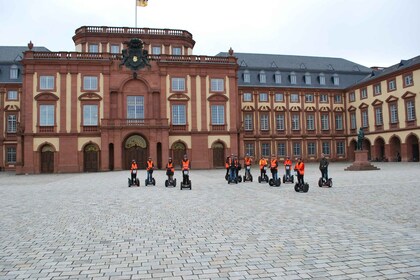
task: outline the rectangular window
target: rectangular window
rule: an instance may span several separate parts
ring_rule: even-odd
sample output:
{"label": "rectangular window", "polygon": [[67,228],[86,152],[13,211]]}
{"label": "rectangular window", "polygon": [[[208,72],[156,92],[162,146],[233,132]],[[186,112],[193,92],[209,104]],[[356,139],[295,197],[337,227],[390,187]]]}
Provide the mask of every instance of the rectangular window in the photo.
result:
{"label": "rectangular window", "polygon": [[182,49],[179,47],[173,47],[172,50],[172,55],[182,55]]}
{"label": "rectangular window", "polygon": [[243,96],[243,101],[246,102],[251,102],[252,100],[252,93],[244,93]]}
{"label": "rectangular window", "polygon": [[394,79],[390,80],[388,82],[388,91],[392,91],[396,90],[396,80]]}
{"label": "rectangular window", "polygon": [[262,102],[267,102],[268,100],[268,94],[266,93],[260,93],[259,96],[259,101]]}
{"label": "rectangular window", "polygon": [[98,53],[99,51],[99,45],[97,44],[89,44],[89,53]]}
{"label": "rectangular window", "polygon": [[249,155],[249,156],[253,156],[255,155],[255,151],[254,144],[252,143],[245,143],[245,153]]}
{"label": "rectangular window", "polygon": [[343,130],[343,115],[341,114],[337,114],[335,117],[335,129],[338,130]]}
{"label": "rectangular window", "polygon": [[376,107],[375,110],[375,117],[376,125],[379,126],[383,125],[383,123],[382,108],[380,107]]}
{"label": "rectangular window", "polygon": [[398,108],[396,104],[390,104],[390,120],[391,124],[395,124],[398,123]]}
{"label": "rectangular window", "polygon": [[334,95],[334,103],[337,104],[341,104],[342,102],[342,98],[341,94],[338,94]]}
{"label": "rectangular window", "polygon": [[275,83],[277,84],[281,84],[281,74],[276,73],[275,76]]}
{"label": "rectangular window", "polygon": [[266,83],[266,74],[264,73],[260,73],[259,75],[260,83]]}
{"label": "rectangular window", "polygon": [[172,77],[171,82],[172,91],[185,91],[185,78],[173,78]]}
{"label": "rectangular window", "polygon": [[248,73],[244,73],[243,76],[245,84],[246,83],[250,83],[250,74]]}
{"label": "rectangular window", "polygon": [[291,93],[290,97],[290,101],[291,103],[295,103],[299,102],[299,94],[297,93]]}
{"label": "rectangular window", "polygon": [[407,121],[414,121],[416,118],[414,103],[415,102],[410,100],[406,102],[407,114]]}
{"label": "rectangular window", "polygon": [[314,142],[308,142],[307,146],[308,150],[308,155],[311,156],[315,156],[316,154],[316,143]]}
{"label": "rectangular window", "polygon": [[130,119],[144,119],[144,97],[142,96],[127,96],[127,118]]}
{"label": "rectangular window", "polygon": [[120,46],[118,45],[111,45],[110,52],[113,54],[120,54]]}
{"label": "rectangular window", "polygon": [[327,103],[328,101],[328,95],[326,94],[321,94],[320,97],[320,102],[323,103]]}
{"label": "rectangular window", "polygon": [[94,76],[84,76],[83,81],[83,89],[86,90],[98,90],[98,77]]}
{"label": "rectangular window", "polygon": [[15,164],[16,162],[16,147],[7,147],[6,149],[7,163],[10,164]]}
{"label": "rectangular window", "polygon": [[305,83],[306,85],[310,85],[311,83],[311,76],[309,75],[305,75]]}
{"label": "rectangular window", "polygon": [[54,118],[54,105],[40,105],[40,126],[54,126],[55,123]]}
{"label": "rectangular window", "polygon": [[153,46],[152,49],[152,54],[155,55],[161,55],[161,47],[159,46]]}
{"label": "rectangular window", "polygon": [[322,153],[324,153],[326,155],[330,155],[330,143],[328,142],[322,142]]}
{"label": "rectangular window", "polygon": [[12,79],[13,80],[18,79],[18,67],[16,65],[12,65],[10,69],[10,79]]}
{"label": "rectangular window", "polygon": [[223,92],[224,90],[224,80],[222,79],[211,79],[211,91],[214,92]]}
{"label": "rectangular window", "polygon": [[367,110],[363,110],[361,113],[362,117],[362,126],[363,128],[367,128],[368,126],[368,114]]}
{"label": "rectangular window", "polygon": [[320,85],[325,85],[326,83],[326,81],[325,76],[319,76],[319,79]]}
{"label": "rectangular window", "polygon": [[360,98],[362,99],[366,99],[367,97],[367,88],[364,88],[360,90]]}
{"label": "rectangular window", "polygon": [[276,93],[275,96],[275,102],[283,102],[284,100],[284,94],[282,93]]}
{"label": "rectangular window", "polygon": [[284,114],[277,114],[276,117],[276,130],[280,131],[284,131],[285,129],[285,119]]}
{"label": "rectangular window", "polygon": [[98,124],[98,105],[83,105],[83,126],[97,126]]}
{"label": "rectangular window", "polygon": [[336,151],[337,155],[343,156],[345,153],[345,143],[342,141],[337,141],[336,144]]}
{"label": "rectangular window", "polygon": [[293,145],[293,152],[294,156],[298,157],[301,156],[301,144],[298,142],[294,142]]}
{"label": "rectangular window", "polygon": [[172,124],[175,125],[186,125],[186,106],[184,105],[172,105]]}
{"label": "rectangular window", "polygon": [[18,100],[18,91],[14,90],[9,90],[7,93],[7,99],[10,100]]}
{"label": "rectangular window", "polygon": [[298,114],[293,114],[292,117],[292,130],[300,130],[300,122],[299,118],[300,119]]}
{"label": "rectangular window", "polygon": [[251,113],[245,113],[244,116],[244,127],[245,131],[253,131],[253,117]]}
{"label": "rectangular window", "polygon": [[349,102],[354,102],[355,100],[355,92],[350,92],[349,95]]}
{"label": "rectangular window", "polygon": [[264,131],[268,131],[269,129],[269,119],[268,114],[262,114],[260,117],[260,129]]}
{"label": "rectangular window", "polygon": [[211,115],[212,125],[223,125],[225,124],[225,120],[224,107],[223,105],[212,105],[211,108]]}
{"label": "rectangular window", "polygon": [[294,74],[290,75],[290,80],[291,84],[296,84],[297,82],[297,80],[296,75],[292,75]]}
{"label": "rectangular window", "polygon": [[40,84],[39,88],[42,90],[53,90],[54,88],[54,76],[40,76]]}
{"label": "rectangular window", "polygon": [[270,144],[268,143],[262,143],[261,146],[261,155],[264,157],[270,157],[271,153],[270,148]]}
{"label": "rectangular window", "polygon": [[329,116],[326,114],[322,114],[321,117],[321,129],[324,130],[329,130]]}
{"label": "rectangular window", "polygon": [[412,74],[408,74],[404,76],[404,85],[405,87],[412,86],[413,84],[413,78]]}
{"label": "rectangular window", "polygon": [[353,130],[357,128],[356,115],[353,111],[351,114],[350,112],[350,128]]}
{"label": "rectangular window", "polygon": [[313,94],[305,94],[305,102],[308,103],[313,103],[314,99],[314,98]]}
{"label": "rectangular window", "polygon": [[285,157],[286,155],[286,144],[284,143],[278,143],[277,148],[277,155],[281,157]]}
{"label": "rectangular window", "polygon": [[17,129],[17,116],[15,115],[8,115],[7,118],[7,132],[10,133],[16,133]]}
{"label": "rectangular window", "polygon": [[308,114],[307,117],[307,124],[306,129],[312,131],[315,129],[315,122],[314,118],[315,119],[313,114]]}
{"label": "rectangular window", "polygon": [[380,95],[381,93],[381,84],[375,84],[373,87],[374,91],[374,95]]}
{"label": "rectangular window", "polygon": [[337,86],[339,85],[339,77],[338,76],[334,76],[333,79],[333,84]]}

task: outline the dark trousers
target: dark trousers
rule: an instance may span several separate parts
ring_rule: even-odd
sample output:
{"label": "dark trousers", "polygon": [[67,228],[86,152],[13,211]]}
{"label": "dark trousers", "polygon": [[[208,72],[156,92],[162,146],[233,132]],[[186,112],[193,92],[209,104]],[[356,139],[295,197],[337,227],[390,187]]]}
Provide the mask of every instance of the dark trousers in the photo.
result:
{"label": "dark trousers", "polygon": [[321,169],[322,177],[324,180],[328,180],[328,169]]}
{"label": "dark trousers", "polygon": [[304,175],[302,175],[298,173],[297,175],[298,183],[303,185],[304,183]]}

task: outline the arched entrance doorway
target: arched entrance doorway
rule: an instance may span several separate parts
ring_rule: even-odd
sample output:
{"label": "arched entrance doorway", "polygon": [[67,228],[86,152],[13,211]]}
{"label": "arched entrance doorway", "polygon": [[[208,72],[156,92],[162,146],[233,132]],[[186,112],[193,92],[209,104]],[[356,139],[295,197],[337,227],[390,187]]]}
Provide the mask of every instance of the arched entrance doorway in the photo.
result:
{"label": "arched entrance doorway", "polygon": [[374,157],[375,161],[387,161],[385,154],[385,142],[383,138],[379,137],[375,140],[374,145],[374,151],[375,153]]}
{"label": "arched entrance doorway", "polygon": [[393,161],[397,161],[401,159],[401,143],[400,139],[396,136],[392,136],[390,139],[389,144],[390,142],[390,157],[394,158],[393,159]]}
{"label": "arched entrance doorway", "polygon": [[362,146],[363,150],[367,150],[368,152],[368,160],[371,160],[372,159],[371,146],[371,142],[366,138],[364,138],[362,144]]}
{"label": "arched entrance doorway", "polygon": [[99,149],[97,145],[93,144],[89,144],[85,146],[84,151],[84,172],[97,172],[99,168]]}
{"label": "arched entrance doorway", "polygon": [[406,138],[407,152],[407,157],[408,161],[412,161],[417,162],[419,161],[419,141],[417,136],[413,134],[411,134]]}
{"label": "arched entrance doorway", "polygon": [[350,141],[348,149],[348,160],[350,161],[354,161],[355,159],[355,151],[357,148],[357,144],[356,139],[355,141],[354,139]]}
{"label": "arched entrance doorway", "polygon": [[54,155],[55,149],[51,145],[47,144],[41,148],[41,158],[40,156],[41,164],[41,173],[53,173],[54,171]]}
{"label": "arched entrance doorway", "polygon": [[123,160],[125,169],[130,169],[132,159],[136,160],[138,167],[143,169],[146,168],[146,164],[148,155],[148,147],[146,139],[139,135],[132,135],[125,141],[124,146]]}
{"label": "arched entrance doorway", "polygon": [[182,162],[183,157],[186,153],[186,147],[184,143],[177,141],[179,142],[175,142],[172,146],[172,156],[175,167],[180,167]]}
{"label": "arched entrance doorway", "polygon": [[213,167],[216,168],[224,168],[225,148],[222,142],[216,142],[212,144],[213,160]]}

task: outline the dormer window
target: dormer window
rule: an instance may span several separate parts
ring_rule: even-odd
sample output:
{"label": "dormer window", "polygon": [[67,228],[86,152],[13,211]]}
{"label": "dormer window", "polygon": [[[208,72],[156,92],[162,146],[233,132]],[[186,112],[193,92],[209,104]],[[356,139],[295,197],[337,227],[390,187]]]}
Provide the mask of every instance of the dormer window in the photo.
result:
{"label": "dormer window", "polygon": [[339,85],[339,76],[336,74],[334,74],[333,77],[333,84],[337,86]]}
{"label": "dormer window", "polygon": [[260,83],[266,83],[266,75],[264,71],[260,71],[259,75],[259,79]]}
{"label": "dormer window", "polygon": [[245,72],[244,70],[243,77],[245,83],[250,83],[250,74],[248,70],[246,70]]}
{"label": "dormer window", "polygon": [[292,84],[296,84],[297,81],[296,74],[295,72],[291,72],[290,75],[290,83]]}
{"label": "dormer window", "polygon": [[18,66],[16,65],[12,65],[10,68],[10,79],[18,79]]}
{"label": "dormer window", "polygon": [[311,77],[310,73],[306,72],[308,73],[305,73],[305,83],[306,85],[310,85],[311,83]]}
{"label": "dormer window", "polygon": [[278,71],[276,71],[274,76],[275,80],[276,85],[277,84],[281,84],[281,73]]}
{"label": "dormer window", "polygon": [[319,77],[319,81],[320,85],[325,85],[326,83],[325,75],[322,73],[320,73]]}

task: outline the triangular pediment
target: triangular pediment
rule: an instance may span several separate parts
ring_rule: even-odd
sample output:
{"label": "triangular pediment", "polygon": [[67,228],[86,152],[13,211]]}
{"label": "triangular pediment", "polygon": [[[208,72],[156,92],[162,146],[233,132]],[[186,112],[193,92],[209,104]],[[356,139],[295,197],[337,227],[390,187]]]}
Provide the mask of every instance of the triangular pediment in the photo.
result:
{"label": "triangular pediment", "polygon": [[259,111],[270,111],[270,107],[265,105],[263,105],[259,107]]}
{"label": "triangular pediment", "polygon": [[352,105],[348,108],[349,113],[350,112],[356,111],[357,108]]}
{"label": "triangular pediment", "polygon": [[413,98],[417,95],[415,93],[408,91],[406,92],[402,95],[403,100],[404,99]]}
{"label": "triangular pediment", "polygon": [[290,109],[291,112],[300,112],[301,110],[302,109],[298,106],[291,106]]}
{"label": "triangular pediment", "polygon": [[286,110],[285,106],[279,105],[275,107],[275,111],[280,112],[286,111]]}
{"label": "triangular pediment", "polygon": [[317,109],[313,106],[307,106],[304,111],[307,112],[313,112]]}
{"label": "triangular pediment", "polygon": [[4,111],[7,112],[15,112],[20,111],[20,109],[18,105],[7,105],[4,107]]}
{"label": "triangular pediment", "polygon": [[360,109],[364,109],[369,107],[369,105],[365,103],[361,103],[363,104],[360,104],[358,108]]}
{"label": "triangular pediment", "polygon": [[392,95],[390,96],[386,99],[386,101],[387,103],[396,102],[398,101],[398,98]]}
{"label": "triangular pediment", "polygon": [[247,105],[243,107],[242,110],[242,111],[246,111],[250,112],[251,111],[255,111],[254,107],[250,105]]}
{"label": "triangular pediment", "polygon": [[379,100],[380,99],[375,99],[371,104],[372,106],[376,106],[384,104],[383,103],[383,101]]}
{"label": "triangular pediment", "polygon": [[335,107],[333,111],[336,112],[344,112],[345,111],[343,107]]}
{"label": "triangular pediment", "polygon": [[320,106],[320,111],[323,112],[328,112],[332,110],[330,108],[326,106],[322,106],[321,108]]}

